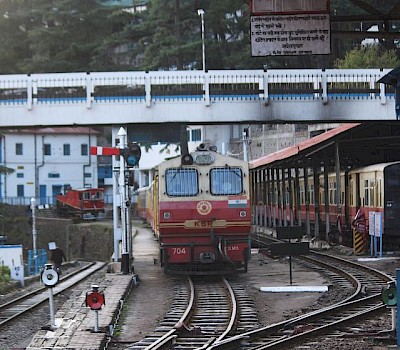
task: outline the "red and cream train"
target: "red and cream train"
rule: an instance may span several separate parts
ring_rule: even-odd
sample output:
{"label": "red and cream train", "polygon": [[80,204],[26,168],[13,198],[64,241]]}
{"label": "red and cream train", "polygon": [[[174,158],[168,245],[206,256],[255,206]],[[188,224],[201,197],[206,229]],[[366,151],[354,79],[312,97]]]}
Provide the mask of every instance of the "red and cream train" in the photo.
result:
{"label": "red and cream train", "polygon": [[[335,230],[338,225],[345,242],[351,244],[352,236],[351,232],[354,227],[354,219],[361,214],[365,227],[366,235],[368,235],[368,220],[370,212],[382,212],[383,221],[382,230],[388,240],[399,245],[400,209],[400,162],[393,162],[369,165],[364,167],[356,168],[340,173],[340,196],[337,195],[338,187],[336,172],[330,173],[326,176],[322,173],[315,177],[309,175],[307,188],[308,196],[308,204],[306,204],[306,186],[301,170],[297,183],[293,175],[288,181],[287,171],[283,192],[283,182],[265,180],[262,184],[259,180],[254,180],[253,189],[253,195],[257,203],[257,220],[272,224],[273,219],[278,226],[280,220],[283,225],[285,220],[290,223],[290,215],[294,224],[300,222],[304,225],[308,216],[311,225],[315,228],[315,221],[318,217],[319,227],[322,233],[325,229],[327,220],[329,220],[330,230]],[[253,168],[252,179],[259,179],[253,173],[258,170]],[[264,197],[260,194],[265,191]],[[338,197],[340,203],[338,207]]]}
{"label": "red and cream train", "polygon": [[166,273],[203,275],[210,274],[246,272],[250,251],[249,237],[251,226],[249,167],[247,162],[220,154],[202,144],[194,152],[165,161],[158,165],[154,180],[150,186],[138,190],[138,215],[150,224],[160,244],[160,261]]}

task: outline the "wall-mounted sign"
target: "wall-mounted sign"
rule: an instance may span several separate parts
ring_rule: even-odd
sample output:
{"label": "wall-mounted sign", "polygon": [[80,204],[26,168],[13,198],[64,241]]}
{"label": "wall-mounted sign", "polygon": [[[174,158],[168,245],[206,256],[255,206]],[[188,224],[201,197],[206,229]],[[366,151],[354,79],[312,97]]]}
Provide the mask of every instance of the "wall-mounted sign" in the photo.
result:
{"label": "wall-mounted sign", "polygon": [[330,54],[330,26],[329,1],[301,0],[253,0],[251,4],[251,25],[251,44],[252,56],[276,56],[283,55],[287,56],[320,54]]}
{"label": "wall-mounted sign", "polygon": [[311,13],[322,12],[329,13],[330,6],[329,1],[317,0],[251,0],[251,8],[250,10],[251,14],[264,14],[271,13],[275,14],[280,13],[292,13]]}

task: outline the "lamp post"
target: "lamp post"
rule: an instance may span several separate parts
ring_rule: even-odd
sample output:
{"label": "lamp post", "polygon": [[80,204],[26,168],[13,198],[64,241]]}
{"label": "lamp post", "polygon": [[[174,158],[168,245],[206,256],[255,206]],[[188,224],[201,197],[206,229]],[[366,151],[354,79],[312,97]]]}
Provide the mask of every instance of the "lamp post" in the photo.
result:
{"label": "lamp post", "polygon": [[36,208],[36,199],[32,197],[31,200],[32,220],[32,228],[33,248],[33,255],[32,259],[34,268],[34,272],[35,274],[39,271],[38,270],[37,251],[36,246],[37,233],[36,228],[36,216],[35,212]]}
{"label": "lamp post", "polygon": [[33,255],[35,260],[36,258],[36,239],[37,235],[36,228],[36,217],[35,213],[36,205],[36,200],[35,198],[31,198],[31,202],[32,218],[32,228],[33,246]]}
{"label": "lamp post", "polygon": [[206,66],[205,49],[205,39],[204,20],[204,13],[205,13],[203,9],[198,9],[197,12],[198,14],[201,18],[201,28],[202,46],[202,64],[203,72],[207,71],[206,70]]}

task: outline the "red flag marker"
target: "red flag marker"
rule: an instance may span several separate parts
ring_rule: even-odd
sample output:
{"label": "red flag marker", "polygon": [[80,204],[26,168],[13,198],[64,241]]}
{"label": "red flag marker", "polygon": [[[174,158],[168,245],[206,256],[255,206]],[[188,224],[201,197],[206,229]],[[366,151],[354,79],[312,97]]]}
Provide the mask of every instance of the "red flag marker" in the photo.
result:
{"label": "red flag marker", "polygon": [[107,147],[101,147],[93,146],[91,147],[90,148],[90,154],[93,155],[101,155],[105,156],[120,155],[120,150],[119,148]]}

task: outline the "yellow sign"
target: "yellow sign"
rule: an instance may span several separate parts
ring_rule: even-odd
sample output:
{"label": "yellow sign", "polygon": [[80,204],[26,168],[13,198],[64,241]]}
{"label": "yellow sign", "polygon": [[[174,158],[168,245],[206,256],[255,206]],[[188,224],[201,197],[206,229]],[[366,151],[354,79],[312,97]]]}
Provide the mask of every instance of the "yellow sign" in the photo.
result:
{"label": "yellow sign", "polygon": [[184,224],[185,229],[186,228],[192,228],[196,229],[201,228],[212,228],[210,227],[217,228],[222,228],[227,226],[227,221],[225,220],[186,220]]}

